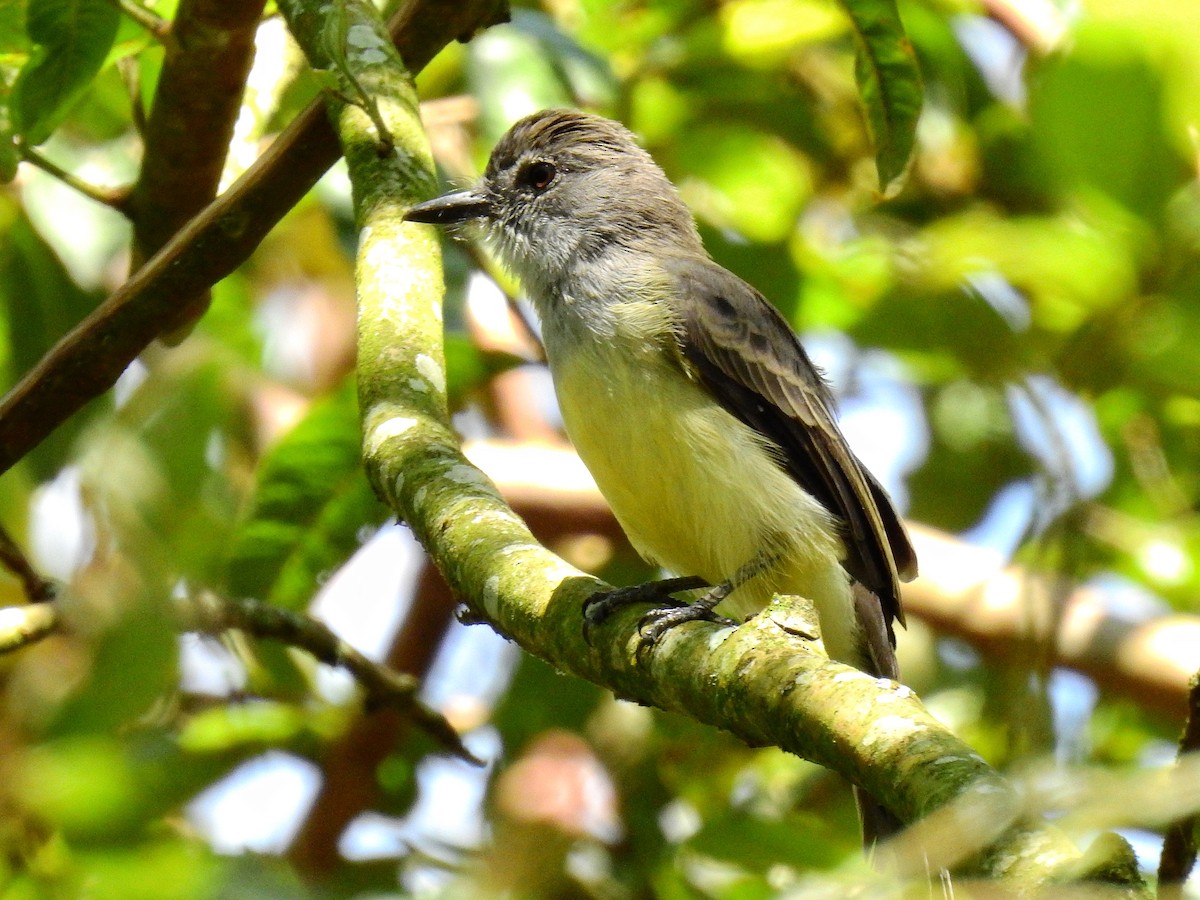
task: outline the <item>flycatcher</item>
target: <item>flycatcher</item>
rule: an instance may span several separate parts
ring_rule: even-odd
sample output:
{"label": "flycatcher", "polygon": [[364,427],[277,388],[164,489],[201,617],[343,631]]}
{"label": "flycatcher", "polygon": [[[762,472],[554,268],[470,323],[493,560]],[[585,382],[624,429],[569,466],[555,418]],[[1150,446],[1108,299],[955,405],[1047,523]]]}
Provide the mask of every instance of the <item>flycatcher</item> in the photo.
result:
{"label": "flycatcher", "polygon": [[[667,177],[627,129],[607,118],[555,108],[529,116],[512,127],[494,149],[477,187],[416,205],[404,217],[410,221],[439,224],[476,222],[503,263],[519,277],[540,318],[545,347],[567,433],[636,550],[646,559],[682,577],[593,596],[584,612],[593,624],[626,602],[657,602],[642,620],[642,650],[648,650],[671,627],[693,620],[726,621],[714,609],[739,618],[756,613],[775,593],[798,594],[813,601],[828,655],[875,675],[897,678],[893,621],[903,621],[898,582],[915,576],[916,558],[897,513],[884,490],[851,451],[836,424],[832,394],[786,321],[758,291],[714,262],[702,245],[692,215]],[[863,810],[868,841],[896,824],[878,808]],[[707,590],[691,601],[673,595],[699,587]]]}

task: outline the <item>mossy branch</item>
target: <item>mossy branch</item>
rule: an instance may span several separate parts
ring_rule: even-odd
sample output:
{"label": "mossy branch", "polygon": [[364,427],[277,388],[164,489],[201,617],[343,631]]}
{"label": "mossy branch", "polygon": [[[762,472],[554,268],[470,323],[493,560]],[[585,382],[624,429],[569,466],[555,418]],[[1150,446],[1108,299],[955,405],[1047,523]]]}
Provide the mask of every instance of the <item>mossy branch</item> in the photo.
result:
{"label": "mossy branch", "polygon": [[[344,31],[353,38],[340,67],[371,97],[395,144],[392,153],[380,155],[377,128],[361,108],[333,95],[327,101],[349,165],[360,237],[357,272],[360,340],[358,358],[365,463],[375,487],[412,528],[459,596],[498,630],[558,669],[610,688],[619,696],[685,714],[731,731],[752,745],[773,744],[838,771],[866,788],[908,823],[924,819],[939,829],[951,828],[957,839],[935,845],[918,829],[920,868],[957,865],[984,846],[993,848],[978,865],[981,871],[1037,884],[1076,863],[1080,854],[1052,830],[1022,827],[1015,789],[929,714],[909,689],[826,660],[796,633],[794,605],[781,599],[754,620],[734,630],[701,623],[678,628],[667,635],[644,667],[635,661],[637,611],[620,613],[597,630],[591,646],[583,638],[581,604],[603,584],[545,550],[501,498],[493,484],[463,456],[448,419],[443,362],[441,306],[443,287],[439,246],[431,227],[402,223],[403,210],[434,192],[434,170],[410,79],[389,45],[370,5],[346,0]],[[322,40],[328,7],[319,0],[284,0],[279,4],[301,46],[317,68],[330,66]]]}

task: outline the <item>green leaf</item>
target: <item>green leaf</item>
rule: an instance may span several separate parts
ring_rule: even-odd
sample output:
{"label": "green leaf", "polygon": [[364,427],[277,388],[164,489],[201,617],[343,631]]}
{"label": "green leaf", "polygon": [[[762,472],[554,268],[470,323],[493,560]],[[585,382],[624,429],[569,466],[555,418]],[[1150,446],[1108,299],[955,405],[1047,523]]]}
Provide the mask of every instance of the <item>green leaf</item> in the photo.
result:
{"label": "green leaf", "polygon": [[851,20],[857,37],[856,75],[867,117],[867,124],[874,147],[881,190],[888,196],[896,191],[912,151],[923,97],[922,81],[914,50],[906,34],[894,0],[839,0]]}
{"label": "green leaf", "polygon": [[193,753],[216,753],[242,747],[281,745],[294,739],[307,728],[308,713],[293,705],[266,700],[216,706],[196,713],[186,721],[179,735],[179,744],[186,751]]}
{"label": "green leaf", "polygon": [[228,560],[228,590],[233,597],[255,597],[289,609],[305,608],[326,575],[342,564],[359,545],[361,528],[382,523],[387,511],[374,495],[361,468],[359,424],[351,384],[313,406],[305,418],[279,442],[263,462],[250,511],[235,534]]}
{"label": "green leaf", "polygon": [[[219,893],[220,881],[233,862],[218,856],[195,840],[182,839],[173,835],[154,835],[125,846],[105,846],[76,850],[73,855],[74,871],[86,885],[86,892],[92,897],[128,900],[200,900],[207,897],[232,895]],[[249,893],[232,896],[254,896]],[[266,865],[268,860],[258,860]]]}
{"label": "green leaf", "polygon": [[55,736],[108,735],[142,715],[175,687],[178,677],[178,643],[169,608],[161,597],[148,592],[145,596],[137,596],[119,618],[103,631],[91,646],[91,666],[86,679],[72,695],[57,709],[49,722],[48,733]]}
{"label": "green leaf", "polygon": [[508,106],[514,96],[522,95],[528,98],[524,105],[514,107],[521,115],[542,107],[571,105],[571,99],[552,64],[542,56],[537,40],[506,25],[490,29],[469,45],[468,76],[481,110],[480,121],[483,132],[492,142],[505,131],[513,119],[512,107]]}
{"label": "green leaf", "polygon": [[[102,298],[101,293],[83,290],[75,283],[59,258],[33,227],[24,211],[10,198],[0,199],[0,315],[4,317],[6,332],[7,374],[6,385],[10,385],[37,363],[45,352],[88,314]],[[58,470],[85,420],[85,416],[74,416],[27,457],[38,480],[48,479]]]}
{"label": "green leaf", "polygon": [[64,119],[70,107],[81,95],[101,69],[116,36],[120,15],[117,5],[109,0],[30,0],[27,15],[27,34],[37,48],[20,73],[13,88],[11,106],[15,129],[31,144],[42,143]]}
{"label": "green leaf", "polygon": [[20,157],[16,147],[8,118],[0,109],[0,150],[0,184],[7,184],[12,182],[15,178],[19,167]]}
{"label": "green leaf", "polygon": [[721,227],[731,228],[752,242],[780,242],[790,234],[803,204],[812,194],[812,176],[807,160],[784,141],[771,133],[723,120],[719,126],[697,128],[680,147],[676,161],[691,176],[683,189],[684,197],[702,219]]}
{"label": "green leaf", "polygon": [[1149,221],[1158,219],[1170,197],[1193,178],[1190,164],[1173,149],[1167,127],[1168,79],[1151,53],[1129,41],[1126,31],[1105,26],[1087,26],[1073,35],[1072,53],[1052,57],[1039,67],[1032,81],[1029,112],[1036,147],[1049,166],[1049,175],[1069,191],[1086,185],[1100,190]]}
{"label": "green leaf", "polygon": [[74,836],[97,837],[107,832],[124,830],[129,820],[139,818],[134,812],[138,797],[136,779],[119,739],[111,735],[94,734],[76,736],[42,744],[23,756],[15,778],[17,793],[29,808]]}
{"label": "green leaf", "polygon": [[[74,844],[107,845],[115,850],[128,843],[158,818],[175,811],[199,791],[221,778],[253,752],[191,754],[182,752],[170,734],[162,729],[125,729],[120,733],[75,734],[41,742],[17,756],[13,781],[16,794],[39,814],[62,830]],[[146,896],[172,896],[163,892]],[[132,896],[124,893],[98,896]]]}
{"label": "green leaf", "polygon": [[803,868],[830,868],[844,857],[844,847],[839,843],[836,832],[818,817],[803,813],[775,821],[752,816],[737,810],[732,810],[715,821],[705,823],[704,827],[686,842],[687,848],[713,858],[729,861],[750,872],[764,873],[778,864],[789,864]]}
{"label": "green leaf", "polygon": [[137,561],[140,570],[169,585],[181,577],[198,584],[210,584],[223,572],[224,550],[237,508],[237,494],[230,478],[231,465],[244,450],[244,387],[214,358],[179,356],[176,367],[164,367],[132,392],[112,418],[99,418],[80,440],[79,462],[89,502],[105,512],[106,522]]}

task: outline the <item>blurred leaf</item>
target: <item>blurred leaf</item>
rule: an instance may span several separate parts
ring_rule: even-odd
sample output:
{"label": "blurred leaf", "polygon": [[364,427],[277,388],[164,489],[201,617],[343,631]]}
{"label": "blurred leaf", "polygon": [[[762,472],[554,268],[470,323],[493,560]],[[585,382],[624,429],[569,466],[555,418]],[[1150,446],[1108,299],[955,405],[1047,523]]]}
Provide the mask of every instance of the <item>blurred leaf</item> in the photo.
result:
{"label": "blurred leaf", "polygon": [[261,328],[256,331],[253,319],[255,311],[251,281],[243,272],[238,271],[218,282],[211,290],[212,304],[197,325],[197,331],[219,342],[221,347],[237,355],[245,366],[257,366],[262,358],[264,337]]}
{"label": "blurred leaf", "polygon": [[360,431],[352,383],[337,392],[315,403],[303,420],[278,442],[263,461],[248,514],[237,528],[228,552],[227,585],[230,596],[258,598],[289,609],[302,609],[311,600],[324,580],[360,546],[363,529],[381,524],[388,514],[371,489],[361,468]]}
{"label": "blurred leaf", "polygon": [[1153,397],[1161,397],[1176,393],[1192,396],[1200,395],[1200,360],[1190,349],[1189,337],[1200,327],[1200,291],[1193,295],[1162,293],[1139,298],[1137,302],[1113,309],[1109,315],[1093,317],[1063,349],[1060,359],[1064,379],[1071,385],[1098,392],[1124,385],[1136,384],[1139,390]]}
{"label": "blurred leaf", "polygon": [[1054,191],[1045,176],[1045,162],[1040,153],[1034,133],[1024,115],[1010,107],[997,105],[988,108],[980,114],[975,124],[980,147],[980,160],[982,168],[981,191],[988,197],[1017,213],[1049,213],[1052,208]]}
{"label": "blurred leaf", "polygon": [[[24,212],[9,195],[0,199],[0,298],[6,319],[8,384],[12,384],[35,366],[45,352],[91,311],[101,298],[99,292],[82,290],[72,279],[58,257],[32,226]],[[38,480],[47,480],[60,468],[85,418],[77,414],[27,456]]]}
{"label": "blurred leaf", "polygon": [[541,55],[550,61],[562,83],[568,87],[575,102],[587,106],[604,106],[612,102],[617,89],[616,78],[607,60],[590,51],[573,36],[561,29],[554,19],[543,13],[518,7],[512,10],[511,26],[538,41]]}
{"label": "blurred leaf", "polygon": [[196,900],[217,896],[216,889],[220,873],[232,864],[197,842],[157,836],[122,848],[111,847],[79,853],[75,860],[79,875],[86,886],[80,885],[82,892],[96,900]]}
{"label": "blurred leaf", "polygon": [[727,52],[744,65],[760,68],[774,68],[785,62],[796,50],[798,45],[826,40],[841,35],[846,29],[846,22],[831,5],[814,0],[734,0],[720,6],[719,15],[723,28],[723,45]]}
{"label": "blurred leaf", "polygon": [[18,761],[15,789],[29,807],[67,833],[69,839],[80,843],[113,844],[127,842],[163,814],[174,813],[203,787],[227,773],[244,758],[236,754],[184,755],[167,732],[149,729],[128,731],[124,734],[82,733],[46,741],[25,753]]}
{"label": "blurred leaf", "polygon": [[410,812],[419,795],[420,785],[415,761],[401,754],[391,754],[376,769],[376,781],[382,793],[381,811],[388,815],[401,816]]}
{"label": "blurred leaf", "polygon": [[897,352],[920,377],[928,381],[950,381],[966,374],[985,381],[1002,382],[1020,371],[1025,360],[1023,347],[1018,337],[996,309],[980,297],[967,292],[918,294],[904,292],[893,295],[873,307],[869,316],[864,316],[846,331],[861,345],[885,348]]}
{"label": "blurred leaf", "polygon": [[[1091,215],[1031,216],[1001,217],[981,208],[941,218],[924,230],[915,286],[930,292],[972,286],[981,299],[992,300],[985,280],[998,274],[1016,293],[1015,318],[1007,316],[1018,329],[1027,321],[1053,332],[1068,332],[1080,326],[1093,313],[1116,306],[1136,290],[1138,257],[1143,251],[1145,234],[1127,217],[1123,220],[1111,204],[1107,210],[1097,205],[1088,210]],[[992,303],[999,313],[1014,305]],[[1028,298],[1029,310],[1022,313],[1019,308],[1025,303]],[[945,326],[956,328],[957,321],[946,320]],[[964,339],[964,349],[973,346]]]}
{"label": "blurred leaf", "polygon": [[[284,858],[247,853],[227,859],[217,886],[209,896],[223,900],[312,900],[314,893],[305,883],[292,864]],[[370,884],[373,889],[394,884],[394,865],[385,872],[376,871]]]}
{"label": "blurred leaf", "polygon": [[794,328],[801,332],[816,328],[833,328],[849,331],[863,318],[875,314],[881,300],[894,285],[895,276],[891,245],[880,237],[872,236],[830,246],[818,246],[806,235],[797,235],[791,248],[796,261],[793,267],[802,269],[804,277],[795,307],[788,315]]}
{"label": "blurred leaf", "polygon": [[265,700],[222,704],[188,717],[180,733],[179,744],[185,750],[195,753],[210,753],[243,746],[257,747],[287,743],[307,728],[309,717],[306,713],[293,705]]}
{"label": "blurred leaf", "polygon": [[5,184],[11,183],[16,177],[20,161],[20,156],[13,142],[13,135],[7,126],[0,126],[0,183]]}
{"label": "blurred leaf", "polygon": [[704,124],[686,134],[677,149],[676,162],[687,174],[680,188],[684,197],[700,216],[718,227],[730,228],[751,241],[780,242],[791,233],[803,203],[812,193],[812,180],[806,159],[775,135],[735,123],[725,122],[718,125]]}
{"label": "blurred leaf", "polygon": [[955,29],[962,23],[959,15],[946,15],[946,9],[915,0],[899,0],[903,26],[914,47],[920,71],[928,75],[930,104],[945,108],[947,112],[969,121],[979,114],[996,109],[1008,109],[1005,105],[999,104]]}
{"label": "blurred leaf", "polygon": [[50,135],[101,69],[115,38],[120,19],[119,7],[109,0],[30,0],[27,12],[27,30],[30,39],[37,47],[17,78],[11,97],[14,127],[31,144],[40,144]]}
{"label": "blurred leaf", "polygon": [[136,780],[120,742],[110,735],[93,734],[43,744],[22,758],[16,782],[19,795],[32,810],[73,835],[92,837],[121,833],[132,819],[139,818]]}
{"label": "blurred leaf", "polygon": [[[173,688],[177,679],[178,641],[167,596],[135,598],[116,620],[105,627],[91,647],[92,659],[86,680],[55,712],[49,732],[54,735],[110,734],[148,711],[157,700]],[[83,615],[85,610],[72,610],[75,616]]]}
{"label": "blurred leaf", "polygon": [[[14,59],[20,59],[30,51],[30,43],[25,22],[29,0],[0,0],[0,55],[5,61],[1,64],[6,72]],[[6,78],[5,83],[12,83]]]}
{"label": "blurred leaf", "polygon": [[[760,133],[773,135],[813,162],[834,163],[838,156],[832,144],[843,136],[830,134],[822,120],[828,100],[818,100],[801,86],[775,72],[768,76],[732,63],[726,56],[719,55],[687,58],[670,68],[670,80],[652,88],[640,98],[635,94],[631,123],[640,134],[645,134],[656,157],[677,184],[685,178],[688,170],[675,162],[676,155],[697,153],[686,128],[715,128],[723,122]],[[857,102],[848,78],[845,87],[847,104]],[[856,123],[852,126],[856,136],[861,127]],[[799,71],[809,74],[807,65]],[[823,80],[824,73],[812,79]],[[822,88],[834,89],[822,83]]]}
{"label": "blurred leaf", "polygon": [[920,520],[951,531],[959,531],[977,523],[999,491],[1008,484],[1031,475],[1034,467],[1028,455],[1017,446],[1003,393],[999,387],[962,380],[950,383],[933,394],[929,403],[931,443],[921,467],[908,478],[913,500],[910,515]]}
{"label": "blurred leaf", "polygon": [[470,43],[467,69],[473,93],[480,105],[480,122],[483,133],[493,142],[518,118],[541,108],[572,105],[572,98],[564,79],[564,73],[555,65],[552,57],[543,52],[542,43],[538,38],[512,23],[490,28]]}
{"label": "blurred leaf", "polygon": [[236,500],[230,470],[245,450],[243,383],[216,359],[194,344],[170,356],[152,375],[134,388],[111,420],[96,423],[80,442],[84,489],[102,527],[115,533],[143,570],[169,586],[181,577],[208,584],[216,577],[223,555],[225,537],[231,529]]}
{"label": "blurred leaf", "polygon": [[[563,728],[577,732],[582,731],[587,718],[603,695],[601,689],[576,679],[567,678],[542,661],[523,653],[507,693],[493,715],[493,721],[506,737],[507,751],[514,756],[531,740],[542,732],[552,727]],[[521,698],[542,697],[541,703],[531,704]]]}
{"label": "blurred leaf", "polygon": [[[823,826],[819,819],[797,822],[793,817],[772,821],[734,812],[718,820],[707,822],[697,834],[685,843],[688,848],[717,859],[736,860],[738,865],[754,872],[764,873],[775,864],[793,865],[806,869],[815,867],[830,868],[845,857],[845,842],[826,833],[829,826]],[[804,831],[804,840],[797,840],[797,831]]]}
{"label": "blurred leaf", "polygon": [[1184,183],[1188,172],[1169,144],[1163,92],[1163,74],[1123,30],[1104,26],[1082,27],[1074,36],[1072,52],[1051,57],[1037,73],[1030,98],[1030,112],[1037,148],[1066,189],[1087,185],[1099,189],[1146,218],[1157,219],[1169,195]]}
{"label": "blurred leaf", "polygon": [[867,116],[867,122],[874,146],[881,191],[887,194],[893,191],[911,156],[923,95],[921,77],[913,48],[905,32],[894,0],[838,0],[852,21],[858,40],[856,75]]}

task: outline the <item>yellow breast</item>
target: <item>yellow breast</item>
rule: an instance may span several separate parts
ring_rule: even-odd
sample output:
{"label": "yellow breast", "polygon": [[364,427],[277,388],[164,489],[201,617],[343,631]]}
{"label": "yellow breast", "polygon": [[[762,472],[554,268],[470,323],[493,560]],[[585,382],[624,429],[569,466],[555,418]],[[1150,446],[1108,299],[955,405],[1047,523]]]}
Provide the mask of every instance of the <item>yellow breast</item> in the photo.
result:
{"label": "yellow breast", "polygon": [[771,571],[737,591],[731,599],[734,613],[751,613],[778,591],[804,594],[821,603],[817,593],[827,593],[831,567],[844,582],[838,562],[843,550],[828,513],[776,463],[778,450],[723,409],[708,392],[688,378],[654,331],[651,314],[629,320],[651,324],[639,333],[614,336],[613,340],[582,343],[550,356],[555,385],[568,434],[635,548],[647,559],[679,574],[701,576],[713,584],[723,581],[767,549],[777,549],[782,559]]}

